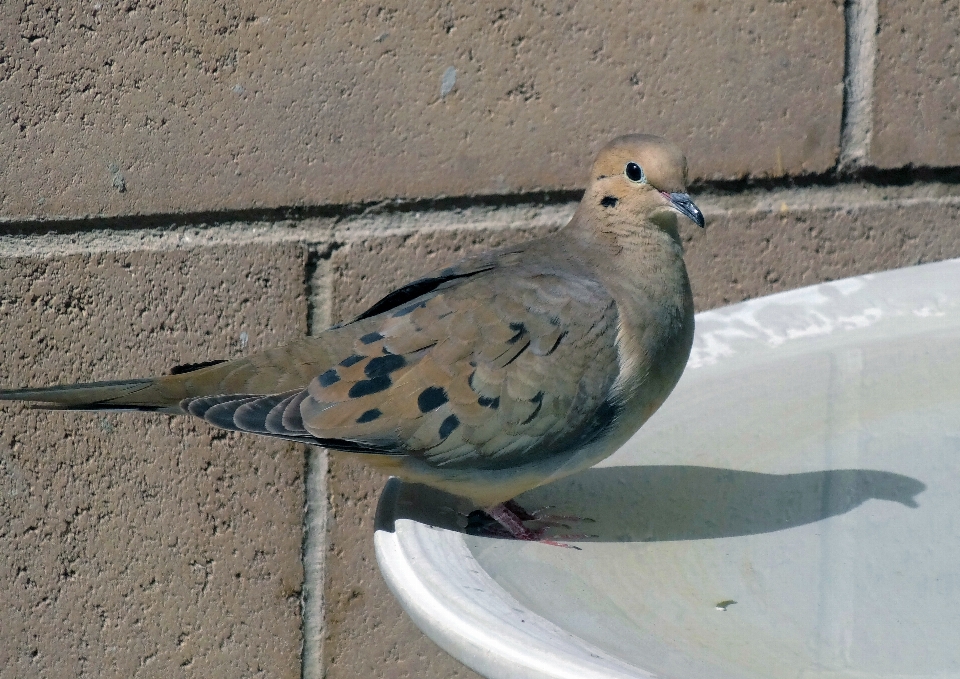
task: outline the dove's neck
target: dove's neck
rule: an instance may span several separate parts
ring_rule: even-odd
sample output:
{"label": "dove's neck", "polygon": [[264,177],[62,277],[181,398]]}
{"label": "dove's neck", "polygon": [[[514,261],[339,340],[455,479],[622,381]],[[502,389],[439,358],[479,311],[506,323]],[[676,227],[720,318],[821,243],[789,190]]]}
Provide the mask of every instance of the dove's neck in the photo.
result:
{"label": "dove's neck", "polygon": [[[679,377],[688,358],[693,336],[693,305],[692,294],[683,259],[683,252],[675,221],[670,225],[602,223],[591,229],[585,229],[582,223],[571,234],[588,248],[597,273],[616,301],[620,323],[617,342],[621,358],[621,374],[616,388],[632,409],[637,409],[641,421],[649,416],[672,389]],[[634,401],[642,393],[644,402]]]}
{"label": "dove's neck", "polygon": [[662,278],[662,284],[672,290],[689,289],[683,261],[683,249],[677,226],[676,215],[671,212],[659,215],[660,224],[647,223],[640,226],[635,220],[620,219],[594,220],[583,217],[578,211],[565,231],[567,236],[592,253],[592,259],[596,260],[600,274],[612,272],[611,282],[621,281],[628,286],[632,283],[643,285]]}

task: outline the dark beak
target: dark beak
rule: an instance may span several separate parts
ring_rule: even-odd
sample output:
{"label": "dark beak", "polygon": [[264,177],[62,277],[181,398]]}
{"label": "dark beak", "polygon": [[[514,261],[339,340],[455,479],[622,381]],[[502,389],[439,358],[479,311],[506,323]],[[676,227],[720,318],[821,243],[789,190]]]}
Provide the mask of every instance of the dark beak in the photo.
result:
{"label": "dark beak", "polygon": [[662,192],[664,196],[668,198],[675,209],[683,215],[689,218],[700,227],[704,228],[705,224],[705,220],[701,211],[694,203],[688,194],[684,193],[670,193]]}

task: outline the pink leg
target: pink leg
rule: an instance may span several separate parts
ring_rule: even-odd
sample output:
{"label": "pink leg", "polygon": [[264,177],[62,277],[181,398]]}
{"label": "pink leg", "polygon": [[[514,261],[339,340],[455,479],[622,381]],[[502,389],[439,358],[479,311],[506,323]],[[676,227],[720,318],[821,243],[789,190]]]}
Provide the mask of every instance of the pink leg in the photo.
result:
{"label": "pink leg", "polygon": [[539,540],[543,532],[543,528],[533,532],[523,524],[524,517],[517,514],[512,508],[508,507],[506,503],[502,503],[485,509],[488,514],[502,525],[514,538],[522,540],[533,541]]}
{"label": "pink leg", "polygon": [[[578,549],[577,547],[556,541],[543,539],[545,528],[532,530],[524,525],[523,521],[534,518],[514,501],[509,502],[485,508],[485,512],[499,523],[515,539],[527,541],[534,541],[556,546]],[[514,508],[520,509],[522,513],[518,515]]]}

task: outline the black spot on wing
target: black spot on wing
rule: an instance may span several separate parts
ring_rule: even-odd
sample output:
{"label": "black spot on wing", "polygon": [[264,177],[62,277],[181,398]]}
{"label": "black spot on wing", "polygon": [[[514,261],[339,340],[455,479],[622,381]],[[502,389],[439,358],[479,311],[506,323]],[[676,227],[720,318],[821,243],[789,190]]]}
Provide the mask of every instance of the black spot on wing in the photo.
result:
{"label": "black spot on wing", "polygon": [[609,195],[604,197],[601,201],[601,206],[608,208],[615,207],[618,203],[618,198]]}
{"label": "black spot on wing", "polygon": [[432,386],[425,389],[419,394],[417,402],[419,410],[423,413],[427,413],[440,407],[448,401],[447,392],[441,387]]}
{"label": "black spot on wing", "polygon": [[195,371],[208,367],[226,362],[226,360],[212,360],[204,362],[179,365],[170,369],[169,374],[172,375],[176,375],[183,374]]}
{"label": "black spot on wing", "polygon": [[539,391],[534,397],[530,399],[530,402],[537,404],[536,408],[528,418],[521,423],[524,425],[530,423],[538,414],[542,408],[542,404],[544,393],[543,391]]}
{"label": "black spot on wing", "polygon": [[517,334],[507,340],[507,344],[514,344],[526,333],[526,329],[525,325],[521,322],[511,322],[508,327]]}
{"label": "black spot on wing", "polygon": [[530,340],[528,339],[519,349],[503,366],[504,367],[508,366],[518,359],[523,352],[530,346]]}
{"label": "black spot on wing", "polygon": [[339,365],[343,367],[349,367],[363,360],[364,360],[365,356],[354,354],[341,361]]}
{"label": "black spot on wing", "polygon": [[483,396],[478,397],[478,404],[481,406],[496,410],[499,408],[500,401],[500,397],[490,398]]}
{"label": "black spot on wing", "polygon": [[348,398],[357,398],[381,392],[387,389],[392,385],[392,381],[389,375],[380,375],[371,379],[359,381],[352,385],[348,393]]}
{"label": "black spot on wing", "polygon": [[389,354],[371,359],[364,369],[365,375],[369,378],[374,378],[383,375],[388,375],[393,372],[402,368],[406,365],[406,359],[400,355]]}
{"label": "black spot on wing", "polygon": [[558,347],[562,341],[567,335],[567,331],[563,331],[557,338],[552,347],[543,355],[549,355],[553,353]]}
{"label": "black spot on wing", "polygon": [[379,332],[371,332],[364,335],[359,338],[361,343],[366,344],[370,344],[378,341],[384,338]]}
{"label": "black spot on wing", "polygon": [[367,423],[375,420],[382,416],[382,412],[378,408],[374,408],[368,410],[363,413],[356,419],[356,423]]}
{"label": "black spot on wing", "polygon": [[336,369],[332,368],[318,376],[318,381],[321,387],[328,387],[340,381],[340,377]]}
{"label": "black spot on wing", "polygon": [[451,414],[446,418],[442,422],[438,432],[441,439],[445,439],[460,425],[460,421],[455,415]]}

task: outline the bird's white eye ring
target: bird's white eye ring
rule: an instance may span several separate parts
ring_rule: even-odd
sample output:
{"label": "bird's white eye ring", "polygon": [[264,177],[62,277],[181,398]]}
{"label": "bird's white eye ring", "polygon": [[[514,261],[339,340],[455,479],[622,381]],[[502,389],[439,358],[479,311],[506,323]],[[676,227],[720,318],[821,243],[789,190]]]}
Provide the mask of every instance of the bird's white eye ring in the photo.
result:
{"label": "bird's white eye ring", "polygon": [[642,183],[646,181],[646,177],[641,167],[636,162],[628,162],[625,167],[625,175],[631,182]]}

